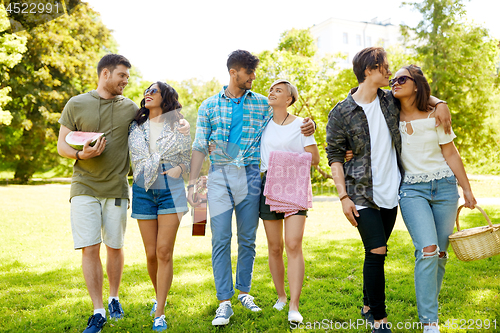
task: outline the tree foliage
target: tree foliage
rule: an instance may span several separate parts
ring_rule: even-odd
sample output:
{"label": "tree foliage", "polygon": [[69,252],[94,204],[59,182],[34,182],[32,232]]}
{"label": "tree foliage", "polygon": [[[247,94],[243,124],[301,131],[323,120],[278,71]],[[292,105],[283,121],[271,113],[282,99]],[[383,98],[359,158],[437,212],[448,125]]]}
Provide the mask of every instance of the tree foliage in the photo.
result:
{"label": "tree foliage", "polygon": [[314,42],[314,38],[307,29],[300,30],[294,29],[286,31],[282,34],[277,50],[282,51],[288,51],[296,55],[307,57],[313,57],[317,50],[316,44]]}
{"label": "tree foliage", "polygon": [[315,136],[320,151],[321,161],[317,169],[324,178],[330,174],[325,152],[326,126],[329,112],[337,102],[343,100],[350,89],[358,85],[352,70],[342,70],[337,67],[333,57],[325,57],[319,60],[316,56],[316,48],[313,38],[308,30],[299,30],[293,29],[284,33],[277,48],[271,51],[264,51],[259,54],[260,64],[258,69],[257,78],[253,86],[253,90],[266,96],[271,83],[279,78],[286,79],[296,85],[299,92],[299,99],[290,107],[290,111],[294,114],[301,117],[309,117],[315,121],[317,125]]}
{"label": "tree foliage", "polygon": [[8,125],[11,123],[12,117],[11,113],[3,108],[7,103],[11,101],[9,94],[11,90],[11,87],[7,85],[9,78],[9,70],[21,61],[23,52],[26,52],[26,38],[13,34],[6,33],[10,27],[10,23],[7,17],[7,13],[2,3],[0,6],[0,124]]}
{"label": "tree foliage", "polygon": [[175,81],[166,81],[179,93],[179,100],[182,106],[182,113],[187,121],[191,124],[191,135],[194,140],[198,110],[204,100],[220,92],[222,88],[222,84],[217,80],[215,78],[209,81],[204,82],[194,78],[193,78],[179,82]]}
{"label": "tree foliage", "polygon": [[457,136],[456,143],[467,164],[478,166],[482,164],[491,165],[492,152],[498,152],[498,143],[492,138],[491,117],[499,109],[495,102],[499,84],[497,66],[499,59],[498,41],[491,37],[486,29],[466,21],[464,6],[461,0],[425,0],[418,3],[410,3],[414,8],[422,14],[422,19],[416,28],[403,27],[403,31],[408,39],[411,31],[414,37],[413,45],[424,72],[430,83],[432,95],[447,101],[453,116],[453,128]]}
{"label": "tree foliage", "polygon": [[[196,129],[198,110],[204,100],[220,92],[222,88],[222,84],[218,82],[215,78],[209,81],[204,82],[193,77],[192,79],[184,80],[180,82],[174,81],[167,81],[177,92],[179,95],[179,101],[183,107],[181,112],[186,120],[191,124],[190,131],[192,140],[194,140]],[[208,158],[206,158],[199,175],[207,175],[210,164]]]}
{"label": "tree foliage", "polygon": [[[42,25],[26,27],[24,31],[14,34],[7,33],[8,23],[5,11],[0,4],[0,162],[15,170],[15,177],[25,182],[37,171],[61,164],[56,147],[60,113],[69,98],[94,88],[97,82],[96,67],[98,61],[105,53],[116,52],[117,46],[109,31],[100,20],[98,14],[83,3],[71,9],[71,15],[64,15]],[[500,166],[490,160],[500,158],[500,113],[497,108],[500,96],[498,68],[499,60],[498,42],[483,28],[466,21],[462,0],[425,0],[409,4],[422,14],[422,20],[415,29],[403,25],[402,30],[406,38],[405,47],[394,47],[387,50],[392,71],[410,63],[421,65],[431,85],[432,94],[448,102],[453,115],[453,127],[457,136],[456,143],[467,164],[479,166],[476,170],[500,172]],[[272,82],[279,78],[288,79],[298,87],[300,98],[289,110],[298,116],[312,118],[317,124],[316,138],[321,158],[318,170],[323,177],[330,175],[325,152],[326,125],[328,114],[335,104],[344,99],[351,88],[358,85],[351,68],[342,69],[335,62],[341,55],[331,55],[320,59],[317,54],[314,39],[307,29],[303,30],[292,29],[284,32],[276,48],[259,54],[260,62],[253,90],[266,96]],[[195,79],[168,82],[178,91],[185,118],[190,122],[193,136],[196,126],[197,111],[203,100],[219,92],[222,85],[216,80],[205,82]],[[144,90],[151,82],[142,80],[139,72],[133,68],[125,95],[139,104]]]}
{"label": "tree foliage", "polygon": [[72,10],[71,15],[65,15],[41,25],[29,28],[17,34],[27,39],[27,50],[19,64],[12,68],[8,84],[12,89],[11,95],[12,99],[7,106],[13,117],[10,126],[0,125],[0,158],[4,163],[8,163],[15,171],[15,178],[26,183],[34,172],[57,165],[59,160],[56,148],[60,114],[69,98],[94,88],[97,82],[96,67],[102,54],[111,51],[115,44],[110,32],[100,20],[98,14],[89,8],[87,4],[83,3]]}

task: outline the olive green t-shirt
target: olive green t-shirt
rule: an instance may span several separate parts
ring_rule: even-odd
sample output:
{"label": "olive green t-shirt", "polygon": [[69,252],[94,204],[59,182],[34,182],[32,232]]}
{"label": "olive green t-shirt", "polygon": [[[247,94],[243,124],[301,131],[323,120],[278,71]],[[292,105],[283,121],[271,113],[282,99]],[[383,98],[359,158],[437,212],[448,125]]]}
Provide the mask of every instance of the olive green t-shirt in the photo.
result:
{"label": "olive green t-shirt", "polygon": [[128,137],[129,126],[136,114],[138,108],[134,102],[123,96],[117,96],[112,99],[102,99],[95,90],[73,97],[67,103],[58,122],[73,131],[98,132],[106,133],[106,146],[101,155],[90,159],[76,161],[74,165],[70,196],[71,198],[78,195],[87,195],[106,198],[129,198],[129,190],[127,178],[129,170]]}

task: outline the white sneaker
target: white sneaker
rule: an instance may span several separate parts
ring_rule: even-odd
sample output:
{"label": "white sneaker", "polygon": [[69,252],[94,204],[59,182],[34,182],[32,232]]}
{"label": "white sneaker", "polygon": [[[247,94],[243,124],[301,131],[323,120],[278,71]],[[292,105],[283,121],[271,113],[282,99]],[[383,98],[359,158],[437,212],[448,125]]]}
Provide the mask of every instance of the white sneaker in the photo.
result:
{"label": "white sneaker", "polygon": [[225,302],[220,303],[218,309],[216,310],[216,314],[214,320],[213,318],[212,324],[213,326],[226,325],[229,323],[229,320],[233,313],[232,307],[230,302],[229,301],[225,301]]}
{"label": "white sneaker", "polygon": [[439,332],[439,328],[440,327],[431,325],[427,325],[425,326],[424,327],[424,331],[422,332],[427,333],[439,333],[440,331]]}
{"label": "white sneaker", "polygon": [[288,314],[288,321],[290,322],[294,322],[301,323],[303,321],[303,317],[301,315],[298,311],[289,311]]}
{"label": "white sneaker", "polygon": [[152,330],[155,331],[163,331],[167,330],[167,324],[165,320],[165,315],[161,315],[160,317],[156,317],[154,320]]}
{"label": "white sneaker", "polygon": [[275,309],[279,311],[283,310],[284,306],[285,308],[286,302],[280,302],[279,299],[278,299],[273,307]]}
{"label": "white sneaker", "polygon": [[254,297],[248,294],[243,294],[238,296],[239,301],[240,301],[245,308],[249,309],[254,312],[262,311],[254,302]]}

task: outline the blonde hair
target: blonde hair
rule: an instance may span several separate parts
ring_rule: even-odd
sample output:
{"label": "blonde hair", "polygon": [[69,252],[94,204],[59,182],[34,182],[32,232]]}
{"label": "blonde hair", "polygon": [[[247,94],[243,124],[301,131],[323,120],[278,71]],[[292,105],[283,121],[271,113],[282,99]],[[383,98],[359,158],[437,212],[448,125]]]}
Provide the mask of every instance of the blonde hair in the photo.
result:
{"label": "blonde hair", "polygon": [[289,93],[292,98],[292,102],[288,105],[290,106],[295,103],[295,102],[298,98],[298,91],[296,87],[287,80],[283,79],[279,79],[277,80],[271,84],[271,86],[269,89],[273,88],[276,85],[282,83],[286,85]]}

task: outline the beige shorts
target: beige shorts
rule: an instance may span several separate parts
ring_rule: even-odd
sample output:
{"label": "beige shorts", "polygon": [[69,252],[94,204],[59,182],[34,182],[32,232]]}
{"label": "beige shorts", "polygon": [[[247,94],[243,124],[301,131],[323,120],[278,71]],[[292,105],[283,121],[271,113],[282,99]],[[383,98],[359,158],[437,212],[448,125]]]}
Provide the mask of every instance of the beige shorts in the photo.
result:
{"label": "beige shorts", "polygon": [[101,198],[85,195],[81,195],[71,198],[71,224],[75,250],[98,244],[102,242],[109,247],[115,249],[119,249],[123,247],[124,243],[124,237],[126,228],[127,216],[128,199]]}

